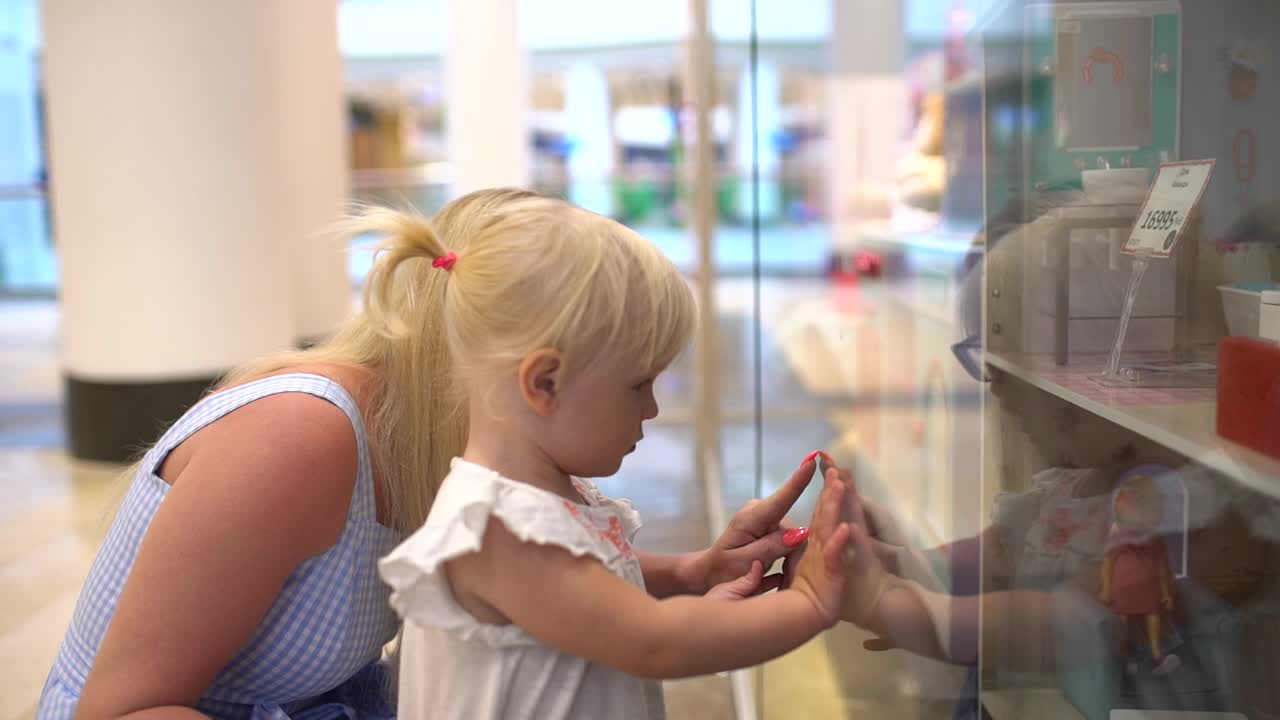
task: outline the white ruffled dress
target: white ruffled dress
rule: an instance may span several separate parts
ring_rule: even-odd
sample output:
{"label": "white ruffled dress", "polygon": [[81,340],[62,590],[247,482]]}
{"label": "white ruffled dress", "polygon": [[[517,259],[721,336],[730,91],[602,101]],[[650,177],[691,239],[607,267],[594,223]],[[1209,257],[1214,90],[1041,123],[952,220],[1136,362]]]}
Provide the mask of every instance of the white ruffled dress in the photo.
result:
{"label": "white ruffled dress", "polygon": [[481,623],[455,602],[443,566],[446,561],[479,550],[488,521],[495,517],[523,541],[562,547],[574,555],[594,557],[618,576],[644,589],[642,570],[630,543],[642,522],[628,501],[609,499],[590,481],[574,479],[575,485],[588,505],[575,503],[555,494],[505,477],[468,461],[455,458],[425,524],[379,563],[380,575],[392,587],[391,604],[405,622],[401,646],[399,717],[403,720],[430,718],[434,720],[580,720],[603,718],[614,720],[661,720],[665,715],[660,684],[542,645],[518,626]]}

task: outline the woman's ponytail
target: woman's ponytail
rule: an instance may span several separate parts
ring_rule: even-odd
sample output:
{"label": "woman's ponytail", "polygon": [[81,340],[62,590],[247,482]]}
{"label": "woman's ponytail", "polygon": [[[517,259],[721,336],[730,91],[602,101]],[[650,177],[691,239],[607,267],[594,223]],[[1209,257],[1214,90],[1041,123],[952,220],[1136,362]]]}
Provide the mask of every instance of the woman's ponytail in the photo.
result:
{"label": "woman's ponytail", "polygon": [[419,294],[440,282],[426,282],[424,288],[418,283],[401,279],[397,294],[397,279],[406,267],[401,268],[408,261],[423,261],[428,268],[432,262],[449,254],[428,219],[419,215],[385,208],[371,208],[345,222],[340,230],[349,237],[371,234],[380,235],[384,238],[376,250],[375,261],[365,281],[363,292],[364,309],[371,322],[385,335],[392,338],[400,338],[413,330],[404,318],[416,302],[424,301]]}

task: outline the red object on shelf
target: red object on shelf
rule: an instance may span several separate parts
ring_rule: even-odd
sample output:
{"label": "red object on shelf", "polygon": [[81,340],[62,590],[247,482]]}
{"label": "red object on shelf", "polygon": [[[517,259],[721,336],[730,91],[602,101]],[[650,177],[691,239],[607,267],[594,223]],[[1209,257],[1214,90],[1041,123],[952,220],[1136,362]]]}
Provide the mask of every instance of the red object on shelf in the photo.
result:
{"label": "red object on shelf", "polygon": [[868,251],[861,251],[856,256],[854,262],[856,270],[860,275],[871,278],[878,278],[882,276],[883,272],[883,259],[879,254]]}
{"label": "red object on shelf", "polygon": [[1217,431],[1220,436],[1273,457],[1280,458],[1280,344],[1242,337],[1228,337],[1219,342],[1219,356],[1217,408]]}

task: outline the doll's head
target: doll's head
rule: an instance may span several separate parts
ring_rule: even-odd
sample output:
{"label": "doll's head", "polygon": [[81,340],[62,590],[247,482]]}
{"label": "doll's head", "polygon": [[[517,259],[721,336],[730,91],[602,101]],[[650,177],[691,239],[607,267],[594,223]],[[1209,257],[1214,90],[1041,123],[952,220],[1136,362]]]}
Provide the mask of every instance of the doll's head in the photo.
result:
{"label": "doll's head", "polygon": [[1113,495],[1113,509],[1116,526],[1124,529],[1151,531],[1156,529],[1164,519],[1164,497],[1155,479],[1147,474],[1135,474],[1121,481]]}

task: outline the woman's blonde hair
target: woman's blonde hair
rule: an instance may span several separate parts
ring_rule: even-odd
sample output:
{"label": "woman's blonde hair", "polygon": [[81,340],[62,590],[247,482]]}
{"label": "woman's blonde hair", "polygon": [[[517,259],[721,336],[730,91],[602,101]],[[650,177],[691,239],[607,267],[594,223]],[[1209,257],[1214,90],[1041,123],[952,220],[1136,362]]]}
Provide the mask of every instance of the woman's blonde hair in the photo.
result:
{"label": "woman's blonde hair", "polygon": [[[220,384],[225,387],[296,365],[325,362],[369,367],[377,378],[365,403],[366,418],[381,479],[388,525],[406,533],[422,524],[452,458],[464,451],[468,416],[462,389],[513,373],[528,352],[551,347],[563,353],[565,379],[606,353],[622,353],[653,373],[669,365],[692,337],[695,314],[692,292],[675,267],[655,246],[620,224],[562,201],[515,189],[492,189],[472,193],[451,202],[429,220],[415,214],[374,207],[340,224],[339,232],[351,236],[373,233],[384,237],[363,290],[364,306],[330,340],[311,349],[268,357],[240,368]],[[452,251],[458,257],[450,269],[433,266]]]}

